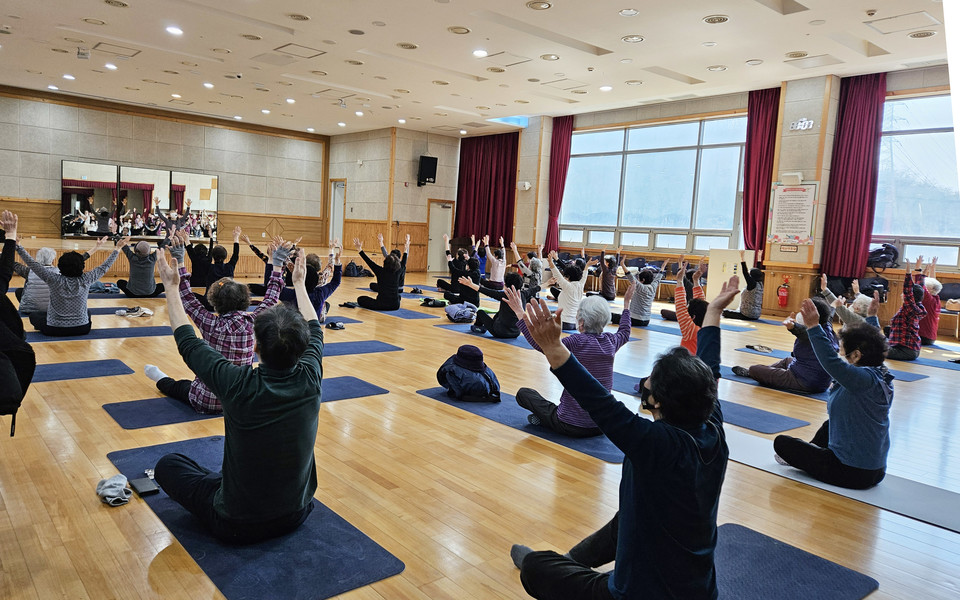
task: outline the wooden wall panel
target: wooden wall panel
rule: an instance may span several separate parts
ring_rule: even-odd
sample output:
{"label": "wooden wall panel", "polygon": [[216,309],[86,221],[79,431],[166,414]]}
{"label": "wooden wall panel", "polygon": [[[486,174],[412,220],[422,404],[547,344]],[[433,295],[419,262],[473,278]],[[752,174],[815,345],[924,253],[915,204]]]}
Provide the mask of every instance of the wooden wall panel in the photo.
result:
{"label": "wooden wall panel", "polygon": [[61,234],[60,225],[61,213],[60,200],[31,199],[7,197],[0,197],[0,210],[9,210],[17,214],[19,218],[18,231],[26,237],[33,236],[48,238],[58,238]]}
{"label": "wooden wall panel", "polygon": [[376,234],[383,234],[385,241],[392,233],[393,243],[388,249],[403,247],[404,236],[409,233],[411,237],[411,248],[407,264],[407,270],[411,272],[425,272],[427,264],[427,254],[428,232],[426,223],[400,222],[395,222],[392,226],[385,221],[361,220],[345,219],[343,229],[344,263],[358,256],[353,245],[353,239],[358,238],[362,241],[363,247],[370,257],[379,256],[379,245]]}
{"label": "wooden wall panel", "polygon": [[394,247],[402,249],[405,235],[409,234],[411,237],[411,244],[410,251],[407,262],[407,270],[410,272],[426,272],[427,268],[428,236],[428,225],[424,223],[400,222],[394,237]]}
{"label": "wooden wall panel", "polygon": [[261,237],[261,233],[265,232],[270,237],[279,235],[289,240],[294,240],[302,236],[301,246],[327,246],[327,229],[326,221],[319,217],[272,215],[260,215],[252,213],[247,213],[227,211],[219,211],[218,216],[218,239],[230,241],[234,226],[240,226],[252,240],[261,240],[263,244],[267,243],[266,238]]}

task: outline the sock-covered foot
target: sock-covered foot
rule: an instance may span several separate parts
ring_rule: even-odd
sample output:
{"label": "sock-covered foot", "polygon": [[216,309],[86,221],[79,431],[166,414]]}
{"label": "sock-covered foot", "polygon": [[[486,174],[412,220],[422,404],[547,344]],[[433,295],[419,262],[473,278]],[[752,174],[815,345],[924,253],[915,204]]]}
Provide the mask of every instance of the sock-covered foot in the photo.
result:
{"label": "sock-covered foot", "polygon": [[750,377],[749,370],[741,366],[735,366],[731,369],[733,374],[740,377]]}
{"label": "sock-covered foot", "polygon": [[161,371],[158,367],[154,365],[149,364],[144,367],[144,372],[147,377],[153,381],[156,382],[164,378],[168,376]]}
{"label": "sock-covered foot", "polygon": [[527,417],[528,422],[532,425],[541,425],[541,421],[539,417],[537,415],[533,414],[529,414]]}
{"label": "sock-covered foot", "polygon": [[510,555],[516,567],[519,569],[525,557],[533,551],[532,549],[524,545],[514,544],[511,548]]}
{"label": "sock-covered foot", "polygon": [[788,462],[785,460],[779,455],[775,453],[774,456],[775,461],[779,464],[785,466],[790,466]]}

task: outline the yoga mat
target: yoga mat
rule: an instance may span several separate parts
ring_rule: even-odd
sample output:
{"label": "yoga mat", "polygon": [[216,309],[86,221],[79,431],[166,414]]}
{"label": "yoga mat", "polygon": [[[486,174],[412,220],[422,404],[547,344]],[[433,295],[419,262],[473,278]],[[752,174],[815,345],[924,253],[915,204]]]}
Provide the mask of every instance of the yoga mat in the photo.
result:
{"label": "yoga mat", "polygon": [[133,370],[120,360],[115,359],[43,364],[37,364],[32,381],[34,383],[99,377],[132,374]]}
{"label": "yoga mat", "polygon": [[[895,378],[899,381],[906,382],[912,382],[928,378],[930,376],[915,373],[890,369],[890,373],[894,374]],[[781,350],[773,349],[770,353],[765,353],[749,348],[737,348],[736,351],[763,356],[774,357],[780,359],[790,356],[790,352]]]}
{"label": "yoga mat", "polygon": [[325,325],[331,322],[338,322],[346,324],[357,324],[362,323],[362,321],[348,317],[331,315],[327,315],[323,323]]}
{"label": "yoga mat", "polygon": [[32,343],[58,341],[101,339],[109,339],[143,337],[164,336],[172,336],[173,332],[169,325],[162,326],[127,327],[119,328],[94,328],[87,335],[64,337],[46,336],[37,331],[30,331],[26,333],[26,341]]}
{"label": "yoga mat", "polygon": [[720,600],[859,600],[878,589],[879,583],[872,578],[737,524],[728,523],[718,527],[718,539],[715,557],[719,595]]}
{"label": "yoga mat", "polygon": [[[142,498],[227,599],[233,600],[255,598],[320,599],[329,598],[400,573],[406,566],[373,540],[315,499],[313,511],[299,528],[290,534],[255,544],[240,546],[221,543],[206,533],[200,521],[162,492]],[[107,457],[129,479],[142,477],[144,469],[153,468],[159,458],[168,453],[183,453],[208,469],[219,470],[223,457],[223,437],[215,436],[108,453]]]}
{"label": "yoga mat", "polygon": [[960,371],[960,364],[956,363],[951,363],[945,360],[939,360],[922,357],[920,357],[912,361],[897,361],[900,362],[906,362],[914,364],[956,371]]}
{"label": "yoga mat", "polygon": [[327,357],[373,353],[399,351],[403,351],[403,348],[375,340],[368,341],[356,341],[334,342],[324,344],[323,353],[323,357]]}
{"label": "yoga mat", "polygon": [[527,416],[531,413],[518,405],[515,396],[501,392],[501,403],[495,403],[458,401],[446,395],[446,391],[442,386],[417,391],[418,394],[437,400],[477,415],[525,432],[610,463],[622,463],[624,456],[622,451],[603,435],[587,438],[574,438],[562,435],[551,430],[544,426],[535,426],[528,423]]}
{"label": "yoga mat", "polygon": [[[104,404],[103,409],[124,429],[136,429],[223,417],[218,414],[199,414],[186,404],[168,397],[155,398]],[[322,382],[322,402],[326,402],[385,394],[389,393],[388,390],[351,376],[326,378]]]}
{"label": "yoga mat", "polygon": [[439,315],[428,314],[409,309],[399,308],[400,309],[389,311],[370,311],[380,314],[396,317],[407,320],[439,318]]}
{"label": "yoga mat", "polygon": [[165,293],[162,293],[156,296],[148,298],[130,298],[121,292],[116,294],[110,293],[96,293],[92,292],[88,294],[88,299],[123,299],[129,301],[149,300],[154,298],[161,299],[166,298]]}
{"label": "yoga mat", "polygon": [[[756,386],[760,386],[760,383],[753,379],[748,377],[742,377],[735,375],[732,371],[731,367],[721,366],[720,369],[722,378],[740,383]],[[812,393],[806,393],[799,390],[787,390],[765,387],[768,389],[823,401],[828,400],[828,392]]]}
{"label": "yoga mat", "polygon": [[[745,332],[756,331],[756,328],[736,325],[732,325],[721,323],[720,328],[722,330],[736,332]],[[657,320],[666,321],[658,312],[651,312],[651,320]],[[679,325],[675,328],[670,328],[671,332],[676,331],[675,335],[680,335]],[[660,327],[658,326],[648,325],[645,329],[652,329],[656,331],[660,330],[653,327]]]}
{"label": "yoga mat", "polygon": [[[762,433],[769,434],[777,433],[809,425],[809,422],[721,399],[720,401],[725,423],[742,427]],[[632,387],[639,381],[639,377],[630,376],[615,372],[613,390],[639,397],[639,393]]]}
{"label": "yoga mat", "polygon": [[867,490],[853,490],[827,484],[816,480],[805,473],[792,467],[779,465],[775,460],[772,440],[728,429],[726,436],[731,459],[739,463],[889,511],[939,527],[960,533],[960,494],[888,474],[879,485]]}
{"label": "yoga mat", "polygon": [[496,338],[488,333],[484,334],[477,333],[470,331],[471,323],[442,323],[434,326],[451,331],[462,333],[481,338],[496,341],[520,348],[533,349],[527,340],[521,335],[514,339],[504,338]]}
{"label": "yoga mat", "polygon": [[[425,295],[421,294],[415,294],[408,292],[401,293],[401,298],[414,299],[420,299],[426,297]],[[368,286],[364,288],[356,288],[360,291],[374,293]]]}

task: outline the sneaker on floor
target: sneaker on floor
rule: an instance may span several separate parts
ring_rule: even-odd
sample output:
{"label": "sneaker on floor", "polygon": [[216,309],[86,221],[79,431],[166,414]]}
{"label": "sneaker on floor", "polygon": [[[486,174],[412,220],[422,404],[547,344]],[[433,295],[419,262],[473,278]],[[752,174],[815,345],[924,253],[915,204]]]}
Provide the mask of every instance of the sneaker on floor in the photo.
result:
{"label": "sneaker on floor", "polygon": [[148,317],[153,316],[154,312],[150,309],[146,308],[140,308],[140,313],[135,316],[144,317]]}
{"label": "sneaker on floor", "polygon": [[541,421],[539,417],[534,414],[529,414],[527,417],[528,422],[532,425],[541,425]]}
{"label": "sneaker on floor", "polygon": [[775,453],[774,456],[775,461],[779,464],[785,466],[790,466],[788,462],[783,459],[782,457]]}
{"label": "sneaker on floor", "polygon": [[735,366],[731,368],[733,374],[739,377],[750,377],[749,370],[741,366]]}
{"label": "sneaker on floor", "polygon": [[141,315],[142,314],[142,310],[139,306],[137,307],[133,307],[132,309],[128,309],[126,313],[126,316],[131,317],[136,317]]}

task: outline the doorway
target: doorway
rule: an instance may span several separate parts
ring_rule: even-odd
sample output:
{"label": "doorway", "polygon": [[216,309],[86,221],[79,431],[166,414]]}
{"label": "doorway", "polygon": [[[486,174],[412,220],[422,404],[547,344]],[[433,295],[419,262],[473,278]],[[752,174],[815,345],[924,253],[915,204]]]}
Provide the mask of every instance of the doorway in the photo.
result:
{"label": "doorway", "polygon": [[428,247],[427,268],[428,272],[447,272],[445,249],[443,234],[452,234],[454,207],[453,201],[435,200],[429,201],[428,222]]}
{"label": "doorway", "polygon": [[335,239],[341,239],[341,243],[344,243],[343,236],[343,224],[345,212],[346,192],[346,179],[330,179],[331,188],[330,199],[330,222],[329,239],[331,243]]}

